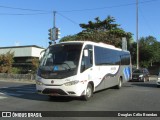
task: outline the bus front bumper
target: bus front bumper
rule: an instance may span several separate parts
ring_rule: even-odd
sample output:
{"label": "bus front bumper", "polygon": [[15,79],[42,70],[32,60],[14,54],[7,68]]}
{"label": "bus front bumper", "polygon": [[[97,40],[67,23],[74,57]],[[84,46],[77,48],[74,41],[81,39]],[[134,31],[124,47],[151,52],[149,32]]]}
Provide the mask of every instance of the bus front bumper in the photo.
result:
{"label": "bus front bumper", "polygon": [[83,85],[83,88],[81,84],[82,83],[78,83],[75,85],[70,85],[68,86],[64,85],[56,86],[44,85],[40,85],[36,84],[36,88],[38,93],[41,94],[52,96],[81,96],[85,94],[85,85]]}

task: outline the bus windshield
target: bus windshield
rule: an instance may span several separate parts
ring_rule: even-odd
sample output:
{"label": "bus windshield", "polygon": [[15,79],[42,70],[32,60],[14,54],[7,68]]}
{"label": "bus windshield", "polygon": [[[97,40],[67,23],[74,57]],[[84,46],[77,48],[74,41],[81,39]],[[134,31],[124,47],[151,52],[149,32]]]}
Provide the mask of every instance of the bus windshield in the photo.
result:
{"label": "bus windshield", "polygon": [[41,77],[46,78],[57,79],[61,79],[67,77],[72,76],[78,73],[77,72],[77,71],[79,60],[82,47],[82,44],[78,43],[79,44],[59,44],[51,46],[47,49],[41,61],[39,68],[38,73]]}

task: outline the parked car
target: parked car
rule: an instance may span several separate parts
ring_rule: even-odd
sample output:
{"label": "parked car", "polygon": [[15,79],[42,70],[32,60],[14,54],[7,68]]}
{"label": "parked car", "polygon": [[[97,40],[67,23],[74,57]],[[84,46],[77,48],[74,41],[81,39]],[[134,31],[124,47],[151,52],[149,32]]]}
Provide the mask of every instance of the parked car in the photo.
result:
{"label": "parked car", "polygon": [[144,82],[149,81],[149,71],[145,68],[141,68],[143,69],[137,69],[133,71],[132,76],[132,81],[143,81]]}
{"label": "parked car", "polygon": [[157,87],[160,87],[160,71],[157,78]]}

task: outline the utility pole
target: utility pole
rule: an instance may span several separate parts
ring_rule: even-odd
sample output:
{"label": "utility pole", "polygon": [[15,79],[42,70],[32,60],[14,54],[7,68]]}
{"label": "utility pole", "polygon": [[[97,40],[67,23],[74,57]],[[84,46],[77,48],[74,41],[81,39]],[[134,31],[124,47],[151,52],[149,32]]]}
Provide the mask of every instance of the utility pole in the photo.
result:
{"label": "utility pole", "polygon": [[136,34],[137,48],[137,69],[139,69],[139,46],[138,33],[138,0],[136,0]]}
{"label": "utility pole", "polygon": [[53,11],[53,28],[57,27],[55,25],[56,21],[55,23],[56,19],[56,11]]}
{"label": "utility pole", "polygon": [[55,44],[56,44],[56,42],[54,42],[60,38],[60,29],[56,27],[56,11],[53,11],[53,28],[51,28],[47,31],[49,31],[49,35],[48,33],[49,37],[48,39],[52,41],[48,43],[51,45],[52,43]]}
{"label": "utility pole", "polygon": [[[56,11],[53,11],[53,26],[54,32],[56,28]],[[55,40],[54,39],[54,44],[56,44]],[[55,32],[54,33],[55,36]]]}

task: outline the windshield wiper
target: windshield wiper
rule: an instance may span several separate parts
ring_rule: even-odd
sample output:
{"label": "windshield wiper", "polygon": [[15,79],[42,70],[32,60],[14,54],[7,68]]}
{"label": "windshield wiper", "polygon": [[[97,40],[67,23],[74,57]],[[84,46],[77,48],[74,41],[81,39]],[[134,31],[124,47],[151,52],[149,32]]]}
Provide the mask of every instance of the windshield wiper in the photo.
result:
{"label": "windshield wiper", "polygon": [[99,65],[113,65],[110,63],[98,63],[100,64],[96,64]]}

